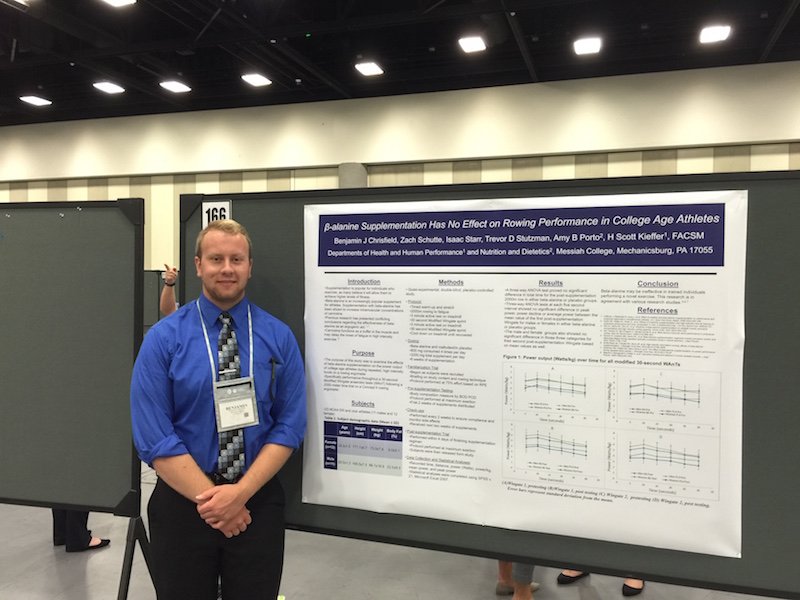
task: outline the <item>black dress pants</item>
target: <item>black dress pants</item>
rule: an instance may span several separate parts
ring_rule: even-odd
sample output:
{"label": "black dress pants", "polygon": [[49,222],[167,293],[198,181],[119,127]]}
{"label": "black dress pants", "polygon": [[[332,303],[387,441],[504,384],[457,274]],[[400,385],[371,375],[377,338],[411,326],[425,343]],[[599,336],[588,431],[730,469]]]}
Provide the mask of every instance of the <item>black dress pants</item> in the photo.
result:
{"label": "black dress pants", "polygon": [[222,584],[222,595],[225,600],[276,600],[282,574],[285,530],[284,517],[284,492],[278,480],[274,478],[251,498],[247,505],[253,521],[242,534],[230,538],[206,524],[199,515],[195,503],[185,498],[159,479],[148,503],[148,513],[153,563],[152,568],[158,600],[217,600],[218,578]]}
{"label": "black dress pants", "polygon": [[75,552],[83,550],[89,545],[91,538],[91,534],[87,527],[89,512],[85,511],[56,509],[52,509],[53,517],[53,542],[55,546],[66,545],[66,550],[70,552]]}

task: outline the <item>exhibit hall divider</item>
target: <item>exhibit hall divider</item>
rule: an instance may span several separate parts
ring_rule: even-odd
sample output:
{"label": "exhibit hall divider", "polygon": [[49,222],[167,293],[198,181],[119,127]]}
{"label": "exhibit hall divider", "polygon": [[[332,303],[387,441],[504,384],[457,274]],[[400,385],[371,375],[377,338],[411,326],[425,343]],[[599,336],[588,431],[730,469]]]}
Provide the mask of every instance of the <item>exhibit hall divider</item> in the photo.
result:
{"label": "exhibit hall divider", "polygon": [[[674,547],[703,545],[690,533],[675,541],[612,542],[617,532],[589,537],[580,532],[499,526],[450,518],[446,512],[435,518],[421,515],[430,496],[416,498],[415,510],[393,511],[390,498],[374,510],[339,503],[307,502],[304,482],[320,481],[320,494],[334,477],[343,477],[366,495],[380,496],[381,480],[368,474],[329,472],[327,446],[309,437],[278,475],[287,491],[287,524],[294,529],[436,550],[621,576],[633,574],[651,581],[784,598],[800,598],[800,573],[794,564],[800,552],[800,515],[796,500],[800,492],[800,448],[795,431],[800,420],[800,377],[798,343],[800,336],[800,269],[800,248],[796,232],[800,217],[800,175],[793,173],[658,177],[493,184],[202,195],[181,195],[181,270],[193,274],[195,240],[203,223],[203,205],[229,204],[231,217],[245,225],[253,240],[252,278],[247,286],[249,299],[290,326],[307,360],[306,340],[322,340],[321,331],[306,331],[306,323],[320,319],[306,311],[319,300],[306,298],[309,266],[340,259],[347,245],[309,255],[308,227],[318,222],[321,238],[323,218],[307,219],[306,207],[315,207],[329,224],[326,205],[333,216],[376,212],[386,220],[393,203],[411,203],[402,210],[423,213],[428,202],[437,216],[447,213],[449,203],[460,209],[474,201],[522,206],[547,199],[549,209],[557,211],[559,198],[590,212],[595,200],[600,214],[608,196],[622,205],[628,197],[637,200],[651,195],[723,192],[747,199],[741,217],[722,216],[726,226],[739,219],[743,234],[729,242],[739,246],[724,249],[741,255],[742,286],[730,296],[742,307],[743,322],[716,336],[727,339],[743,333],[739,380],[718,385],[735,385],[740,403],[733,420],[741,424],[732,447],[741,448],[731,456],[714,456],[721,445],[697,453],[696,459],[741,467],[724,476],[740,481],[735,490],[737,518],[721,525],[735,532],[732,551],[685,551]],[[686,456],[673,478],[646,484],[641,473],[631,472],[628,483],[643,491],[629,510],[632,519],[645,500],[656,515],[660,505],[679,504],[696,516],[724,498],[712,498],[714,481],[690,498],[683,483],[699,469]],[[532,461],[521,468],[511,466],[490,476],[511,486],[548,488],[547,479]],[[671,229],[670,240],[693,234],[695,240],[675,242],[682,252],[715,252],[730,240],[704,241],[696,220],[691,226]],[[180,277],[180,297],[185,306],[202,293],[198,279]],[[407,460],[409,431],[403,433],[401,474],[416,468]],[[555,489],[576,486],[570,474],[552,473]],[[615,241],[610,260],[624,261],[625,242]],[[304,473],[304,464],[321,464],[325,447],[325,472]],[[529,502],[531,513],[548,502],[544,491]],[[349,219],[354,229],[366,227],[378,218]],[[310,414],[309,431],[321,437],[317,414]],[[667,465],[646,464],[641,472],[664,473]],[[728,399],[720,393],[715,411],[728,412]],[[552,513],[553,521],[568,522],[567,508]],[[683,396],[682,414],[690,414],[692,398]],[[672,528],[669,523],[653,524],[663,530],[680,529],[679,518]],[[640,239],[666,240],[668,236],[657,232]],[[303,456],[312,444],[321,457]],[[712,427],[706,440],[717,439],[719,427]],[[352,244],[370,244],[366,233]],[[341,225],[341,239],[347,238],[346,225]],[[632,220],[622,219],[620,227],[629,227]],[[389,277],[389,268],[373,277]],[[580,490],[601,489],[586,483]],[[677,349],[681,340],[665,341]],[[313,390],[324,401],[325,390]],[[445,278],[446,267],[435,272]],[[375,236],[398,236],[384,231]],[[367,260],[367,252],[354,260]],[[453,514],[462,508],[453,503]],[[573,499],[563,498],[565,508]],[[447,485],[462,485],[453,479]]]}
{"label": "exhibit hall divider", "polygon": [[130,519],[120,582],[119,598],[127,597],[135,542],[139,541],[149,570],[149,547],[141,516],[140,462],[132,443],[129,402],[131,370],[142,339],[144,201],[140,197],[110,201],[33,203],[11,203],[0,206],[0,305],[2,309],[0,357],[0,401],[4,409],[0,425],[0,449],[5,465],[0,483],[0,502],[13,504],[110,513]]}

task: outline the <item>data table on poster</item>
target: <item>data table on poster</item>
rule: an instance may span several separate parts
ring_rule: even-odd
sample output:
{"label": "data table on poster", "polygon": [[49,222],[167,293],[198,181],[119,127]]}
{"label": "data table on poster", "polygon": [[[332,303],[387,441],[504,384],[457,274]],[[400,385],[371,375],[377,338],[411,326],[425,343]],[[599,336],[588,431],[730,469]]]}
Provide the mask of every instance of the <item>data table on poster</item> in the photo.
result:
{"label": "data table on poster", "polygon": [[377,425],[326,421],[324,425],[324,445],[325,469],[400,476],[402,472],[402,428]]}

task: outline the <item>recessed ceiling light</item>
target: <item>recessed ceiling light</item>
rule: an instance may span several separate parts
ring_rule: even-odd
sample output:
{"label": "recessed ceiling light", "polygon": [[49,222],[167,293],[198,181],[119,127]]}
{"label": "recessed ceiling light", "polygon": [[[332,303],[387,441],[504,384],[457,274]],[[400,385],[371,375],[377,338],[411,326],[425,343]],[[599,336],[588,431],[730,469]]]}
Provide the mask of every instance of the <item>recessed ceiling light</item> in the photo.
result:
{"label": "recessed ceiling light", "polygon": [[114,83],[106,81],[102,81],[93,83],[93,87],[108,94],[116,94],[123,93],[126,89]]}
{"label": "recessed ceiling light", "polygon": [[376,63],[372,62],[356,63],[355,67],[362,75],[367,76],[374,76],[383,74],[384,72]]}
{"label": "recessed ceiling light", "polygon": [[602,46],[602,40],[598,37],[592,37],[590,38],[585,38],[579,39],[574,42],[574,50],[576,54],[581,55],[598,53]]}
{"label": "recessed ceiling light", "polygon": [[459,44],[464,52],[468,53],[482,51],[486,49],[486,45],[482,37],[478,36],[473,36],[471,37],[464,37],[459,40]]}
{"label": "recessed ceiling light", "polygon": [[255,73],[247,74],[241,76],[242,79],[249,84],[255,87],[258,87],[270,85],[272,81],[262,75]]}
{"label": "recessed ceiling light", "polygon": [[177,81],[172,80],[170,81],[164,81],[160,83],[160,86],[172,92],[177,93],[185,93],[191,91],[191,88],[182,83]]}
{"label": "recessed ceiling light", "polygon": [[710,26],[702,29],[700,36],[700,43],[713,43],[723,41],[729,37],[731,30],[731,26]]}
{"label": "recessed ceiling light", "polygon": [[22,96],[19,99],[24,102],[37,106],[45,106],[53,104],[51,101],[40,97],[32,95]]}
{"label": "recessed ceiling light", "polygon": [[137,0],[102,0],[113,7],[118,7],[135,4]]}

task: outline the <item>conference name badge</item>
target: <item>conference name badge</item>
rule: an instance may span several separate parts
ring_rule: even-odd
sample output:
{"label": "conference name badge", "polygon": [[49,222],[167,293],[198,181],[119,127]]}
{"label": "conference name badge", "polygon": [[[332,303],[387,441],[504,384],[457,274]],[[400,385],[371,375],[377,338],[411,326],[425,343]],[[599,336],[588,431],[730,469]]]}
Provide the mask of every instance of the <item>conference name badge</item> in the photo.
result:
{"label": "conference name badge", "polygon": [[218,432],[235,430],[259,424],[253,377],[247,377],[229,380],[214,382],[214,399]]}

